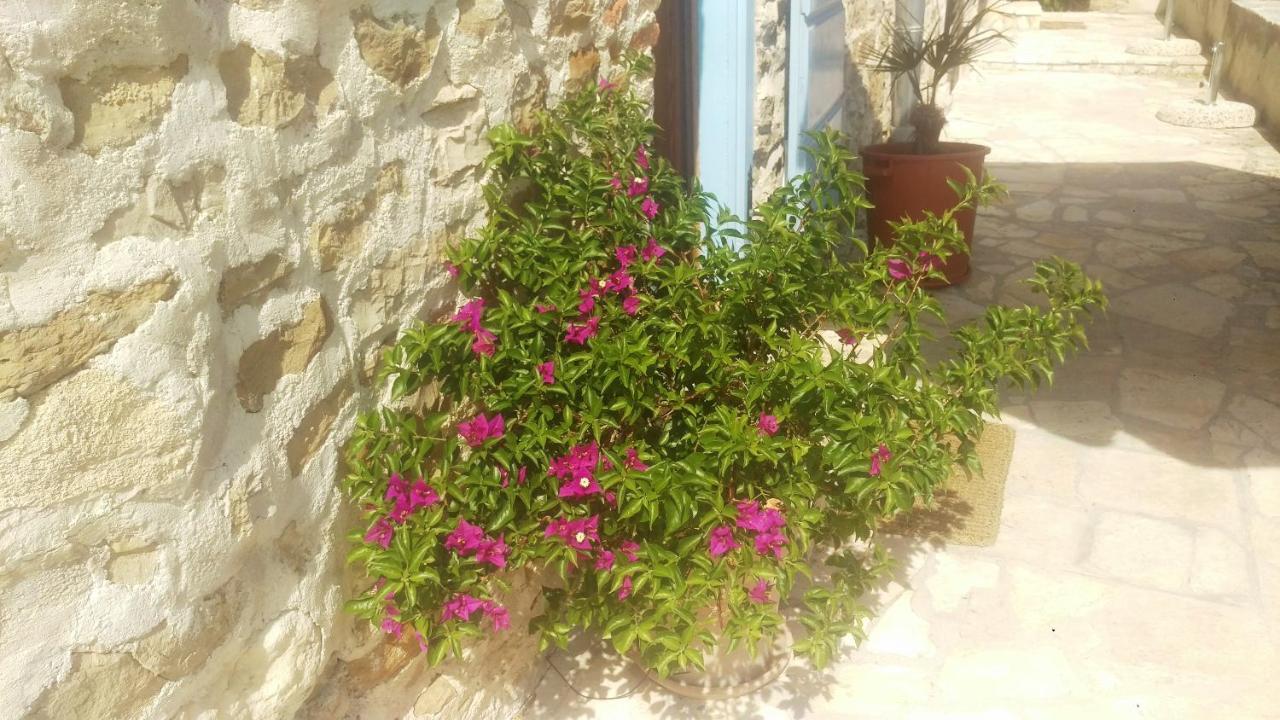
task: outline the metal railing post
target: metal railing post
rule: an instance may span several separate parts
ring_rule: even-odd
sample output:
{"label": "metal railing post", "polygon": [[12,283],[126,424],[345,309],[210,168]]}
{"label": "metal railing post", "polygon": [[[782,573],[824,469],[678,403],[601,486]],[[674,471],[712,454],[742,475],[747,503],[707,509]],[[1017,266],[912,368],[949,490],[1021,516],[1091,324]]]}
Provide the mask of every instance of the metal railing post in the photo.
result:
{"label": "metal railing post", "polygon": [[1210,105],[1215,104],[1218,96],[1220,85],[1222,65],[1225,53],[1225,45],[1221,40],[1213,44],[1211,52],[1209,74],[1209,78],[1207,86],[1205,103]]}

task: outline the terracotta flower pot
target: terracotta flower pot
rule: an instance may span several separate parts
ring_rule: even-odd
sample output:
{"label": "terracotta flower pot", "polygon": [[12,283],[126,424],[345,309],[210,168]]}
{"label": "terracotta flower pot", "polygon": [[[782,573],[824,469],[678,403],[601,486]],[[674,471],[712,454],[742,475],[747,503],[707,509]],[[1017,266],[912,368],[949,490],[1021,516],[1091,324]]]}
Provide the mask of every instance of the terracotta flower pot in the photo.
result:
{"label": "terracotta flower pot", "polygon": [[[947,183],[948,179],[963,183],[966,178],[962,168],[967,167],[978,179],[983,176],[984,159],[991,149],[977,144],[945,142],[940,144],[943,152],[929,155],[914,154],[911,143],[886,143],[868,146],[862,150],[863,166],[868,196],[874,207],[868,211],[868,229],[872,244],[883,243],[888,247],[895,241],[888,223],[906,219],[914,221],[922,219],[926,211],[939,215],[956,204],[957,197]],[[967,251],[950,256],[943,268],[946,282],[926,283],[926,286],[942,286],[959,283],[969,275],[970,257]],[[956,214],[955,218],[964,236],[967,247],[971,250],[976,211],[970,208]]]}

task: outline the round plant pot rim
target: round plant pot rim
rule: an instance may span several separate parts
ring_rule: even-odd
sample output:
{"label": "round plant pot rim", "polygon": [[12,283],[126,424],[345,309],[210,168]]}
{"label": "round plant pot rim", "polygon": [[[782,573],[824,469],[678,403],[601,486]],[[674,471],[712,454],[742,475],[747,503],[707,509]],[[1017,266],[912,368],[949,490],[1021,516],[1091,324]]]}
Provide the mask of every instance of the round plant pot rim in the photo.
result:
{"label": "round plant pot rim", "polygon": [[991,152],[991,147],[979,144],[958,142],[943,142],[939,144],[946,152],[930,154],[922,154],[914,152],[914,144],[909,142],[892,142],[869,145],[863,148],[861,154],[868,157],[879,158],[892,158],[894,162],[923,162],[957,160],[973,157],[976,153],[985,156]]}
{"label": "round plant pot rim", "polygon": [[659,677],[657,673],[642,663],[638,663],[649,680],[671,693],[684,697],[697,700],[722,700],[735,698],[754,693],[775,681],[788,667],[792,658],[793,637],[787,624],[783,623],[780,631],[769,650],[768,664],[760,674],[740,683],[720,685],[702,684],[681,681],[678,675],[672,675],[665,678]]}

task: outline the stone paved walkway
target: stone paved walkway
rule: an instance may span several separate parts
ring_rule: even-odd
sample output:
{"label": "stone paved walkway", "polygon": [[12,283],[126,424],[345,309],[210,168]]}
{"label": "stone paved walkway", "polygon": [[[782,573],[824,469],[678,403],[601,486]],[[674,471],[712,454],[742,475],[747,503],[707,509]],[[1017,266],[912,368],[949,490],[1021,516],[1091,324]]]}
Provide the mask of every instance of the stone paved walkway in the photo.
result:
{"label": "stone paved walkway", "polygon": [[[1005,419],[1018,433],[999,539],[992,548],[924,547],[899,539],[894,548],[906,561],[899,580],[877,598],[883,607],[866,643],[824,674],[794,663],[779,683],[738,702],[706,705],[678,701],[648,685],[623,700],[581,701],[555,673],[548,673],[524,714],[526,718],[1070,718],[1245,719],[1280,718],[1280,365],[1280,153],[1254,130],[1209,131],[1170,127],[1153,119],[1161,103],[1198,92],[1194,81],[1131,75],[991,71],[965,77],[956,100],[948,136],[991,144],[990,168],[1013,190],[1009,203],[980,217],[974,275],[965,286],[941,293],[947,305],[963,316],[989,300],[1019,301],[1027,296],[1017,283],[1035,258],[1056,254],[1080,261],[1107,286],[1113,309],[1091,327],[1092,349],[1061,371],[1053,388],[1028,400],[1011,394]],[[569,676],[587,692],[610,695],[644,682],[628,671],[602,679],[587,668]],[[561,669],[585,660],[559,655]]]}

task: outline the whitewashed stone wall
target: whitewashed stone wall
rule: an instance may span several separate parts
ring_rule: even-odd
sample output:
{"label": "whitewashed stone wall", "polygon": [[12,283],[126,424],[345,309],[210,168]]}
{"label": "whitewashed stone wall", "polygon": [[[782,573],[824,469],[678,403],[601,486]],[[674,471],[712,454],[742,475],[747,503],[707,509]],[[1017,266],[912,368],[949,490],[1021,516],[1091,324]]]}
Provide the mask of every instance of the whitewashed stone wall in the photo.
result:
{"label": "whitewashed stone wall", "polygon": [[[517,632],[475,649],[475,664],[428,672],[412,648],[391,644],[339,610],[352,578],[342,564],[349,521],[337,490],[338,450],[357,412],[375,399],[369,380],[379,352],[409,319],[439,314],[455,297],[439,265],[441,247],[480,222],[484,131],[510,118],[522,122],[625,50],[654,43],[653,0],[31,0],[0,3],[0,659],[0,715],[68,718],[502,717],[512,715],[539,670],[532,642]],[[534,595],[527,588],[514,605],[529,609]]]}
{"label": "whitewashed stone wall", "polygon": [[[753,202],[762,201],[786,180],[786,151],[788,52],[788,20],[791,0],[755,0],[756,44],[755,59],[756,71],[755,86],[752,191]],[[885,140],[891,128],[892,96],[890,79],[887,75],[869,70],[863,58],[867,48],[882,47],[888,40],[888,28],[894,12],[894,0],[844,0],[846,49],[844,122],[840,129],[847,135],[849,147],[855,152],[865,145]],[[931,0],[929,4],[930,19],[936,17],[941,0]]]}

